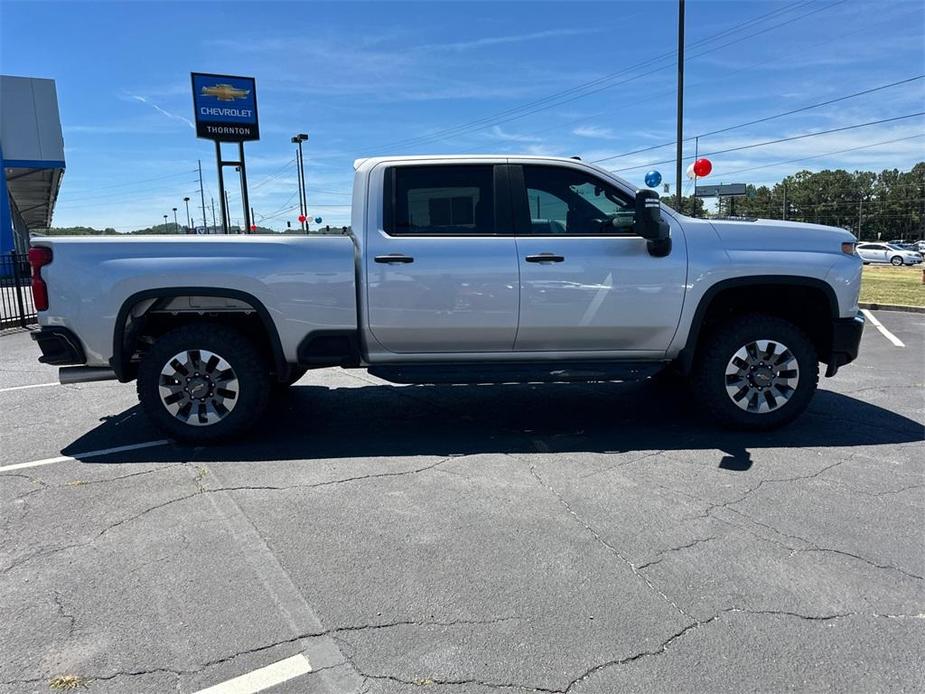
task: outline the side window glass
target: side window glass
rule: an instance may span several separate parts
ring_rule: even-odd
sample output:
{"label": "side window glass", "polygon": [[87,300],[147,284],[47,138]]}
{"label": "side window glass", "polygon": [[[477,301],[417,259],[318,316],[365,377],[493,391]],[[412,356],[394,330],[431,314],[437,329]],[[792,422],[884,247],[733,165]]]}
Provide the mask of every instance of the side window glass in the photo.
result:
{"label": "side window glass", "polygon": [[524,165],[523,169],[532,234],[560,234],[593,235],[597,234],[632,233],[634,202],[613,186],[580,170],[562,167]]}
{"label": "side window glass", "polygon": [[443,166],[413,166],[395,167],[386,171],[384,225],[387,232],[393,235],[462,235],[494,233],[493,167],[489,165],[447,165]]}

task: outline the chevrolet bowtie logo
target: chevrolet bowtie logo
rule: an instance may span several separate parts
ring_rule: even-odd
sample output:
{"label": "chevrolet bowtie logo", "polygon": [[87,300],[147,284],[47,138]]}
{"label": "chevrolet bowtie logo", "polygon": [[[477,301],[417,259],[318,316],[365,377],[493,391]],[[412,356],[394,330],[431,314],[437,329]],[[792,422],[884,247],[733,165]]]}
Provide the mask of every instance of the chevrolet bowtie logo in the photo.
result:
{"label": "chevrolet bowtie logo", "polygon": [[211,86],[203,86],[201,92],[203,96],[212,96],[216,98],[220,101],[233,101],[236,99],[246,99],[251,90],[236,88],[229,84],[223,83]]}

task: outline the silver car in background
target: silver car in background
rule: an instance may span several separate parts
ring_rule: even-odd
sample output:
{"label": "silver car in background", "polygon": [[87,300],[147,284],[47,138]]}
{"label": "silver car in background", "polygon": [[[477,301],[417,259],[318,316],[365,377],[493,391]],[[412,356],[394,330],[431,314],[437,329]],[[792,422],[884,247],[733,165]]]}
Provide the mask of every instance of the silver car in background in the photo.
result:
{"label": "silver car in background", "polygon": [[887,263],[898,266],[919,264],[923,262],[923,255],[919,252],[905,249],[897,245],[888,243],[868,243],[858,243],[856,249],[864,264],[877,263]]}

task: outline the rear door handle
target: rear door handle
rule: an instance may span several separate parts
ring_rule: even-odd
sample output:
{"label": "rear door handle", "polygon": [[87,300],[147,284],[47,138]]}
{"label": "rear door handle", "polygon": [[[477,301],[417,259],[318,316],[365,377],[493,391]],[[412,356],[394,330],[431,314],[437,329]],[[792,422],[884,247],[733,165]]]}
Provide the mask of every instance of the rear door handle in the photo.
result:
{"label": "rear door handle", "polygon": [[539,253],[541,254],[530,255],[526,256],[525,261],[533,263],[555,263],[562,262],[565,260],[564,256],[548,253]]}
{"label": "rear door handle", "polygon": [[414,262],[414,258],[412,257],[400,254],[388,254],[390,255],[376,256],[374,259],[376,263],[391,264],[406,264]]}

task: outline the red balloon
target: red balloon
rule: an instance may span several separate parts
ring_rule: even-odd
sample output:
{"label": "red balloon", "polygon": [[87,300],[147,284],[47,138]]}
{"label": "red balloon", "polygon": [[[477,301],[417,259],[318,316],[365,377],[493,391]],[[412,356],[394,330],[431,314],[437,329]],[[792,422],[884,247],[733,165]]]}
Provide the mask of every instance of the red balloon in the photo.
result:
{"label": "red balloon", "polygon": [[298,220],[300,223],[305,222],[306,218],[306,216],[301,214],[298,216]]}
{"label": "red balloon", "polygon": [[704,177],[710,174],[712,170],[712,163],[706,157],[695,161],[693,165],[693,172],[699,177]]}
{"label": "red balloon", "polygon": [[251,231],[254,232],[257,230],[257,226],[252,224],[250,228]]}

